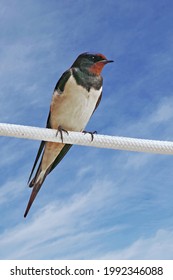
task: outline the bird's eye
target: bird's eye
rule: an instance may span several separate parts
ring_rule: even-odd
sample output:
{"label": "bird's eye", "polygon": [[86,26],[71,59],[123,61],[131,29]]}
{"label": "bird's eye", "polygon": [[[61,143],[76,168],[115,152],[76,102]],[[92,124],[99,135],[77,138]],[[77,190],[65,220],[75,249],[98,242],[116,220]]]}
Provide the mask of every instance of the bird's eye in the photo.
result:
{"label": "bird's eye", "polygon": [[92,58],[93,62],[95,59],[95,57],[93,55]]}

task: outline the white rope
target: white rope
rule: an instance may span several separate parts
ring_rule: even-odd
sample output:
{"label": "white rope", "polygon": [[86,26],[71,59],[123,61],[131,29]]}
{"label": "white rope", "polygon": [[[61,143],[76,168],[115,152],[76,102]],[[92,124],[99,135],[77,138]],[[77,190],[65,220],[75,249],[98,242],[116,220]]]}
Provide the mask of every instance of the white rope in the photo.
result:
{"label": "white rope", "polygon": [[[141,139],[122,137],[111,136],[105,135],[99,135],[95,134],[92,142],[90,134],[86,134],[79,132],[68,132],[70,133],[63,132],[63,143],[81,145],[88,146],[92,146],[100,148],[106,148],[120,150],[125,150],[132,151],[153,153],[164,154],[173,154],[173,142]],[[0,123],[0,136],[8,136],[13,137],[30,139],[37,140],[41,140],[53,142],[61,142],[60,133],[56,136],[57,132],[56,130],[51,129],[34,127],[28,126]]]}

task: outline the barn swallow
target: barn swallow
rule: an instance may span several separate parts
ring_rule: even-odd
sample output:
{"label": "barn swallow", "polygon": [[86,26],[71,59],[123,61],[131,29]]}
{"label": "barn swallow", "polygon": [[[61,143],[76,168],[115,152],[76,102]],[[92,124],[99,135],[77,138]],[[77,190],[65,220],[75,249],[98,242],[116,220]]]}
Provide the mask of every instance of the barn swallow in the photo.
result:
{"label": "barn swallow", "polygon": [[[62,134],[62,130],[69,131],[83,132],[91,116],[98,106],[102,96],[102,89],[103,79],[101,75],[101,71],[105,65],[113,61],[108,59],[102,54],[82,53],[84,54],[79,55],[71,67],[66,71],[62,75],[55,87],[53,94],[46,126],[48,128],[59,130]],[[24,216],[26,217],[34,200],[40,189],[46,177],[59,163],[70,149],[72,145],[68,144],[48,142],[42,141],[39,148],[28,182],[29,186],[33,188]],[[33,173],[39,160],[40,159],[39,165],[34,177],[32,178]]]}

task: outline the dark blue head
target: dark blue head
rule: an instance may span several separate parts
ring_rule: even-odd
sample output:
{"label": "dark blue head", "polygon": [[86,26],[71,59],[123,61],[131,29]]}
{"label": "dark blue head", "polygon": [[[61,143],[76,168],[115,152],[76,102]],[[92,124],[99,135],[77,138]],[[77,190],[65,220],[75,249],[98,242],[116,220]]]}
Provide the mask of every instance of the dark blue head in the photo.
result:
{"label": "dark blue head", "polygon": [[104,55],[99,53],[95,54],[89,53],[83,53],[79,55],[73,64],[72,67],[79,68],[81,71],[90,72],[96,75],[100,75],[101,72],[105,64],[106,65],[108,63],[113,62],[113,60],[108,60]]}

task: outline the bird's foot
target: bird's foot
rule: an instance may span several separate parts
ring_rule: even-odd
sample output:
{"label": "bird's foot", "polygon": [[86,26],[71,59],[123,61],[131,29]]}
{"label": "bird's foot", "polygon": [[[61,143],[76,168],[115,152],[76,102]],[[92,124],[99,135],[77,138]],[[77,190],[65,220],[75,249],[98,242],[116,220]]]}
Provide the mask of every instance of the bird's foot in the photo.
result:
{"label": "bird's foot", "polygon": [[97,131],[92,132],[84,131],[86,130],[82,131],[82,133],[87,134],[87,133],[91,135],[91,142],[92,142],[94,138],[94,134],[97,134]]}
{"label": "bird's foot", "polygon": [[60,137],[63,144],[63,132],[66,132],[64,133],[69,134],[68,131],[61,127],[63,126],[59,125],[56,133],[56,137],[58,134],[59,133],[60,133]]}

